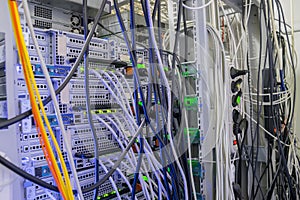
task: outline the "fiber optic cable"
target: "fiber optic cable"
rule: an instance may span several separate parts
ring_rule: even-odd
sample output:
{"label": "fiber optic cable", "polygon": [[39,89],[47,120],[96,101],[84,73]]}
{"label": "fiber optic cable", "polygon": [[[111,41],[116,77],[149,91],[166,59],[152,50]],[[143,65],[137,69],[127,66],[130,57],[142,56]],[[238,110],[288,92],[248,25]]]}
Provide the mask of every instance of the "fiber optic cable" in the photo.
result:
{"label": "fiber optic cable", "polygon": [[[26,19],[31,35],[33,41],[40,60],[42,69],[49,89],[50,93],[57,117],[59,126],[62,133],[63,139],[65,142],[66,147],[70,165],[75,181],[78,193],[80,198],[83,199],[83,197],[75,166],[73,162],[73,155],[71,151],[71,148],[68,142],[66,141],[67,137],[59,107],[58,101],[57,101],[54,88],[51,80],[43,57],[40,50],[38,42],[36,38],[32,23],[29,9],[27,0],[23,0],[22,3],[23,1],[24,12]],[[66,179],[69,188],[72,188],[71,184],[69,179]],[[62,166],[65,174],[67,173],[66,166]]]}
{"label": "fiber optic cable", "polygon": [[[41,102],[40,96],[36,85],[31,67],[31,62],[30,64],[28,53],[26,49],[20,25],[20,21],[17,9],[16,1],[9,1],[9,5],[15,36],[19,54],[21,61],[23,65],[23,69],[32,106],[33,110],[34,118],[36,122],[38,131],[40,133],[39,136],[42,146],[43,151],[45,155],[50,169],[64,199],[68,197],[72,198],[72,190],[67,189],[63,182],[64,182],[61,175],[49,142],[46,132],[35,98],[34,92],[30,86],[34,86],[33,87],[36,93],[37,101]],[[61,155],[61,153],[46,116],[43,106],[41,107],[45,122],[47,126],[54,144],[57,150],[59,155]],[[64,160],[61,160],[63,165]],[[68,176],[64,177],[68,179]]]}
{"label": "fiber optic cable", "polygon": [[[76,72],[79,65],[80,64],[86,50],[92,38],[97,26],[97,23],[94,23],[87,37],[87,38],[82,47],[80,53],[77,58],[69,73],[68,74],[61,85],[60,85],[54,93],[58,94],[64,89],[75,73]],[[4,121],[0,123],[0,128],[3,128],[11,125],[24,119],[32,114],[32,110],[31,109],[29,110],[24,112],[16,116]],[[107,0],[103,0],[101,4],[99,9],[98,10],[95,18],[94,21],[99,21],[103,12]],[[44,105],[48,104],[51,100],[51,96],[48,96],[43,102]]]}

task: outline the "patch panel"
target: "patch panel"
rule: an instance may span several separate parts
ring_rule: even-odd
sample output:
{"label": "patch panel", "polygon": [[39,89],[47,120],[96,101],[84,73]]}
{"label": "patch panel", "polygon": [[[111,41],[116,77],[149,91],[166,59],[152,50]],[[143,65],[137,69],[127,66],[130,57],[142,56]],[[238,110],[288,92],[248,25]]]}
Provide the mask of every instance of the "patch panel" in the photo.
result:
{"label": "patch panel", "polygon": [[[33,131],[32,130],[29,134],[23,133],[20,134],[20,139],[21,143],[23,141],[30,141],[28,142],[32,141],[40,139],[39,138],[38,133]],[[49,138],[49,133],[47,133],[47,134]]]}
{"label": "patch panel", "polygon": [[[146,200],[146,198],[143,193],[142,191],[137,193],[136,194],[136,198],[139,200]],[[127,193],[127,194],[122,195],[122,200],[131,200],[131,193]],[[112,200],[117,200],[117,198],[112,198]]]}
{"label": "patch panel", "polygon": [[[39,48],[42,55],[44,59],[45,63],[49,64],[52,63],[51,58],[52,57],[51,54],[52,49],[50,49],[50,36],[47,32],[37,28],[35,30],[36,38],[38,42],[40,47]],[[36,64],[40,63],[40,59],[39,58],[33,42],[30,34],[28,32],[29,37],[27,47],[31,63],[36,63]],[[28,33],[27,32],[23,32],[26,33]]]}
{"label": "patch panel", "polygon": [[[96,60],[99,59],[109,59],[109,53],[108,51],[104,52],[95,51],[89,50],[89,58],[92,59]],[[82,50],[77,48],[71,47],[73,48],[69,47],[66,47],[67,51],[65,52],[67,52],[66,57],[69,58],[74,58],[78,57],[81,51]]]}
{"label": "patch panel", "polygon": [[[84,91],[85,86],[84,85],[84,81],[81,79],[75,79],[71,80],[67,87],[68,88],[68,92],[73,93],[83,93]],[[89,89],[90,93],[96,93],[100,92],[107,89],[105,87],[101,82],[102,81],[96,80],[90,80],[89,85]]]}
{"label": "patch panel", "polygon": [[[45,46],[49,46],[50,40],[50,36],[48,32],[38,28],[35,28],[35,32],[36,38],[39,44],[40,45]],[[31,35],[29,35],[29,45],[33,45],[33,41],[32,40]]]}
{"label": "patch panel", "polygon": [[[45,80],[45,79],[36,78],[37,87],[41,93],[42,91],[43,93],[43,89],[45,93],[46,92],[48,91],[48,86]],[[26,83],[24,79],[21,78],[17,80],[16,89],[19,91],[27,91]]]}
{"label": "patch panel", "polygon": [[[110,68],[110,63],[99,63],[90,61],[89,64],[89,69],[92,69],[97,71],[100,70],[108,70],[106,69]],[[76,75],[76,77],[81,78],[84,76],[84,67],[81,63],[81,65],[79,65]],[[93,79],[97,79],[95,75],[94,74],[90,74],[90,78]]]}
{"label": "patch panel", "polygon": [[[26,152],[20,152],[20,153],[22,160],[22,166],[27,169],[29,168],[33,168],[32,171],[33,175],[34,173],[34,168],[41,166],[43,166],[47,165],[47,163],[45,155],[44,155],[42,150],[38,150],[40,151],[33,152],[29,152],[25,153]],[[28,148],[30,148],[29,144],[27,147]],[[26,147],[26,145],[22,146],[25,147]]]}
{"label": "patch panel", "polygon": [[[72,148],[73,152],[79,154],[79,155],[90,154],[94,152],[94,146],[93,139],[91,134],[91,130],[88,124],[83,125],[68,126],[67,131],[71,138],[70,138],[72,142]],[[101,153],[105,153],[112,152],[119,150],[119,147],[117,142],[111,138],[111,133],[107,131],[107,128],[98,124],[95,124],[95,129],[97,133],[98,139],[99,150]]]}
{"label": "patch panel", "polygon": [[[121,60],[122,60],[122,56],[128,56],[128,50],[126,44],[122,43],[119,43],[118,46],[117,51],[118,59]],[[144,63],[145,59],[145,52],[144,48],[138,47],[137,46],[136,54],[138,59],[138,63]]]}
{"label": "patch panel", "polygon": [[[62,32],[61,34],[65,36],[67,38],[66,42],[67,46],[70,46],[78,48],[82,48],[82,47],[84,43],[84,36],[79,34],[72,33],[66,32]],[[100,51],[105,51],[109,50],[109,46],[110,44],[108,40],[101,39],[93,37],[90,43],[89,49],[91,50]]]}
{"label": "patch panel", "polygon": [[[94,93],[90,95],[91,106],[95,109],[99,109],[104,108],[111,107],[110,95],[107,93],[100,94],[98,93],[96,94]],[[86,97],[84,95],[80,94],[71,94],[70,96],[70,100],[69,102],[73,109],[74,108],[80,108],[85,110],[86,101]]]}
{"label": "patch panel", "polygon": [[[61,65],[63,65],[67,64],[69,59],[72,58],[76,58],[79,54],[84,42],[84,38],[83,35],[76,34],[74,33],[64,32],[53,30],[51,32],[52,37],[53,53],[52,51],[54,61],[53,63]],[[108,40],[105,40],[97,38],[92,38],[92,40],[90,44],[89,53],[90,58],[97,60],[98,59],[104,59],[109,60],[111,59],[110,50],[110,44]]]}

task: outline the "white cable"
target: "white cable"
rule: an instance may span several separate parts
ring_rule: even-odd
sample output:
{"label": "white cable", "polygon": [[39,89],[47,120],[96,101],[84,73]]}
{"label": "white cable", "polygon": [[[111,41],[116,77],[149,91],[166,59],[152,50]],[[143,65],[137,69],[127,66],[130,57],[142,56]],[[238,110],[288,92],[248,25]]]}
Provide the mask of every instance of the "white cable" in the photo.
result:
{"label": "white cable", "polygon": [[117,96],[113,91],[112,89],[98,72],[92,69],[91,68],[90,73],[95,74],[98,79],[102,81],[103,85],[107,88],[112,95],[113,97],[117,102],[122,109],[125,114],[127,118],[127,119],[131,121],[131,123],[136,125],[134,120],[132,116],[129,114],[127,110],[124,106],[125,105],[121,103]]}
{"label": "white cable", "polygon": [[[157,174],[156,171],[162,169],[162,167],[153,154],[152,150],[147,140],[145,142],[145,154],[152,169],[156,176],[158,181],[160,182],[160,178]],[[121,122],[117,119],[119,118],[115,117],[113,118],[119,123],[117,124],[121,124]],[[113,122],[115,121],[111,121],[117,128],[119,126]],[[152,162],[154,162],[156,163],[153,165]],[[159,171],[161,174],[162,177],[163,175],[163,174]],[[137,151],[139,147],[137,145]],[[156,166],[157,168],[156,170],[154,166]],[[162,189],[165,191],[165,188]],[[145,165],[141,166],[144,167],[144,166]],[[150,177],[148,176],[147,176],[148,178]],[[136,164],[136,159],[135,162]],[[136,132],[135,130],[134,132]],[[150,155],[150,159],[149,157]],[[151,161],[152,161],[151,163],[150,161]],[[170,179],[170,176],[169,177]],[[161,184],[162,186],[162,183]]]}
{"label": "white cable", "polygon": [[[111,181],[112,186],[116,192],[116,196],[117,194],[118,199],[121,199],[121,197],[117,186],[113,178],[110,176],[109,179],[110,183]],[[106,167],[102,162],[100,158],[98,161],[100,165],[105,172],[106,173],[108,173],[108,171]]]}
{"label": "white cable", "polygon": [[[124,81],[128,91],[130,95],[130,98],[133,104],[134,105],[135,105],[135,98],[134,100],[132,93],[133,95],[133,93],[130,87],[128,82],[122,73],[121,73],[117,71],[116,70],[116,74],[120,76],[123,81]],[[134,110],[134,113],[136,113],[136,109],[135,111],[136,107],[134,106],[133,106]]]}
{"label": "white cable", "polygon": [[[278,140],[278,138],[268,131],[260,124],[259,125],[259,126],[264,132],[275,140]],[[257,121],[255,119],[251,118],[249,114],[245,112],[244,113],[245,115],[255,123],[257,124]],[[280,143],[288,147],[291,146],[285,143],[280,140]]]}
{"label": "white cable", "polygon": [[[153,27],[153,23],[151,13],[150,14],[151,8],[149,0],[146,0],[145,2],[147,9],[147,13],[149,21],[149,29],[151,41],[153,45],[157,56],[158,62],[158,68],[160,73],[160,77],[163,81],[167,90],[168,100],[168,114],[167,119],[168,117],[167,124],[167,129],[169,134],[171,134],[172,130],[171,125],[171,117],[172,115],[171,110],[172,106],[171,99],[171,90],[165,73],[162,60],[159,49],[156,42],[155,35]],[[170,137],[170,142],[171,148],[175,158],[175,161],[182,176],[184,187],[185,199],[187,199],[189,195],[188,194],[188,189],[185,174],[180,163],[178,159],[178,156],[174,146],[174,142],[172,137]]]}
{"label": "white cable", "polygon": [[102,75],[103,77],[103,75],[108,78],[110,82],[113,86],[115,90],[117,90],[116,92],[119,97],[120,101],[121,99],[122,106],[123,104],[125,108],[128,105],[129,106],[128,109],[129,112],[132,117],[133,117],[132,110],[130,108],[129,103],[127,98],[125,98],[126,103],[125,104],[124,100],[123,96],[122,96],[120,91],[115,82],[114,82],[109,74],[102,70],[98,71],[103,74]]}
{"label": "white cable", "polygon": [[[117,135],[116,133],[108,123],[97,115],[93,115],[97,118],[97,120],[105,125],[113,135],[115,139],[116,139],[120,146],[123,151],[125,149],[124,145]],[[133,168],[134,166],[131,159],[130,158],[128,154],[127,153],[126,157],[128,161],[129,161],[132,166]],[[146,184],[143,179],[141,175],[142,174],[139,174],[139,178],[142,185],[145,184]],[[136,161],[134,155],[133,156],[134,158],[133,158],[135,161],[136,164]],[[132,149],[130,150],[132,154],[133,154]],[[152,190],[151,193],[153,192]],[[145,195],[147,195],[146,193]],[[148,177],[149,179],[149,176]]]}
{"label": "white cable", "polygon": [[213,0],[210,0],[210,1],[203,5],[198,7],[193,7],[187,6],[183,1],[182,3],[183,7],[184,7],[191,10],[197,10],[202,9],[208,7],[212,2],[213,4]]}
{"label": "white cable", "polygon": [[[107,73],[103,71],[102,70],[103,74],[107,75],[107,76],[117,91],[117,92],[119,95],[121,100],[124,101],[123,99],[125,99],[125,102],[124,103],[126,107],[127,105],[130,115],[133,116],[133,114],[127,97],[122,84],[120,82],[118,77],[113,73],[109,71]],[[117,83],[119,86],[118,88],[117,86],[110,76],[112,76],[116,79]],[[121,91],[119,89],[120,87]],[[124,94],[124,96],[121,95]]]}
{"label": "white cable", "polygon": [[40,50],[38,42],[35,35],[34,29],[32,24],[31,17],[29,9],[27,0],[22,0],[23,4],[24,12],[30,33],[39,58],[41,63],[42,70],[46,80],[49,90],[51,97],[55,110],[58,121],[59,126],[61,131],[64,143],[66,149],[71,170],[74,177],[75,182],[77,191],[80,199],[84,200],[81,188],[76,169],[72,152],[72,148],[68,140],[68,136],[65,130],[58,103],[53,85],[48,72],[45,62]]}
{"label": "white cable", "polygon": [[[156,170],[159,170],[154,168],[152,162],[150,161],[155,160],[156,163],[158,163],[158,162],[153,154],[152,150],[147,140],[146,139],[145,144],[148,149],[146,148],[145,150],[145,154],[152,169],[156,176],[158,181],[160,182],[160,177],[157,175]],[[110,121],[112,123],[117,127],[119,126],[111,119],[112,118],[106,116]],[[120,121],[118,121],[117,117],[114,117],[114,118],[120,125]],[[148,178],[150,180],[148,172],[146,171],[146,175]],[[155,166],[159,167],[160,170],[163,167],[160,167],[156,164]],[[142,166],[143,167],[145,168],[145,171],[146,169],[144,165],[144,162]],[[152,188],[152,184],[151,182],[150,189],[151,189]],[[122,133],[123,129],[121,132],[120,130],[118,131]],[[134,156],[134,158],[136,164],[136,160]],[[152,191],[150,190],[152,194],[153,189]],[[138,146],[137,149],[138,151]],[[153,198],[153,193],[152,196]]]}
{"label": "white cable", "polygon": [[[106,126],[109,130],[113,136],[120,146],[123,151],[125,148],[123,142],[121,141],[116,133],[112,127],[104,120],[97,115],[94,115],[98,121]],[[125,157],[127,158],[132,167],[134,167],[134,164],[132,163],[132,159],[130,159],[130,154],[127,154]],[[132,150],[133,149],[130,149],[130,153]]]}
{"label": "white cable", "polygon": [[[130,191],[132,190],[132,187],[127,178],[122,171],[118,168],[116,170],[120,175],[127,185]],[[106,160],[113,166],[115,164],[109,159]],[[138,200],[136,196],[135,198],[137,200]]]}

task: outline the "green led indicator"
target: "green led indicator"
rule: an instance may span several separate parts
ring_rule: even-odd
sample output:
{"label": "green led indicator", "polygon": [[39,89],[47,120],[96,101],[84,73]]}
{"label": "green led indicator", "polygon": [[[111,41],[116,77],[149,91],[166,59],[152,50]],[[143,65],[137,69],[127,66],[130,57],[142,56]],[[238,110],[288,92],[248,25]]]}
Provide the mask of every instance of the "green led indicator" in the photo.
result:
{"label": "green led indicator", "polygon": [[147,176],[143,176],[143,180],[148,182],[148,177]]}
{"label": "green led indicator", "polygon": [[164,71],[169,71],[169,69],[166,65],[164,68]]}
{"label": "green led indicator", "polygon": [[97,200],[100,200],[102,198],[99,196],[98,195]]}
{"label": "green led indicator", "polygon": [[84,67],[80,67],[80,72],[83,73],[84,71]]}
{"label": "green led indicator", "polygon": [[108,197],[110,195],[108,194],[104,194],[103,197]]}
{"label": "green led indicator", "polygon": [[139,100],[138,105],[143,106],[143,103],[140,101]]}
{"label": "green led indicator", "polygon": [[241,97],[239,95],[236,100],[237,104],[240,104],[241,100]]}
{"label": "green led indicator", "polygon": [[146,68],[145,65],[146,64],[137,64],[137,68],[140,69]]}

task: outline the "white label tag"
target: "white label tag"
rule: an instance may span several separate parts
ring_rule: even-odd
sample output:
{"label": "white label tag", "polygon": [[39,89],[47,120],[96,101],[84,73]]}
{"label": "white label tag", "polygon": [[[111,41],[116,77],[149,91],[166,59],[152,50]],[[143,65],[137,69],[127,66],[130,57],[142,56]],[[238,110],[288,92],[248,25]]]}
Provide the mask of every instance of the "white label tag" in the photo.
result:
{"label": "white label tag", "polygon": [[65,35],[61,35],[59,36],[58,37],[58,46],[57,48],[58,52],[57,52],[59,56],[66,56],[67,52],[67,37]]}

